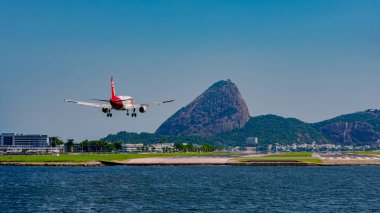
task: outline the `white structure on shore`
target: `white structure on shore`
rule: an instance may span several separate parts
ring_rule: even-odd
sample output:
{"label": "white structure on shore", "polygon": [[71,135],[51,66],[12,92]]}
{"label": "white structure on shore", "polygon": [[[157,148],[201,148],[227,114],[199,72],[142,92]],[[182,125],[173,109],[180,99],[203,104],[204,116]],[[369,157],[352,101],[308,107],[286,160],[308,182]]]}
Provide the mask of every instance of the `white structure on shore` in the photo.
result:
{"label": "white structure on shore", "polygon": [[5,153],[22,153],[31,154],[35,153],[44,154],[44,153],[49,154],[57,154],[62,151],[62,147],[49,147],[49,138],[47,135],[35,134],[25,134],[5,133],[0,134],[0,154]]}
{"label": "white structure on shore", "polygon": [[122,144],[123,150],[125,152],[138,152],[145,151],[144,148],[145,147],[144,144],[140,143],[138,144]]}
{"label": "white structure on shore", "polygon": [[0,146],[12,146],[33,147],[48,147],[49,145],[49,139],[47,135],[41,135],[37,134],[27,135],[11,133],[2,133],[0,137]]}

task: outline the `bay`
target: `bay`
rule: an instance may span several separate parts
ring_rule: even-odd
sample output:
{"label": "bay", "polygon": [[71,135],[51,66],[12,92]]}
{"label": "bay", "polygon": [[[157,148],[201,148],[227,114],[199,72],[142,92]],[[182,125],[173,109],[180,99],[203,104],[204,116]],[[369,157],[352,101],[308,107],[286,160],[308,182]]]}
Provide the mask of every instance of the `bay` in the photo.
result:
{"label": "bay", "polygon": [[104,167],[33,167],[1,166],[0,171],[0,212],[380,212],[380,167],[373,166],[359,167],[260,167],[238,166],[162,166],[136,167],[126,166]]}

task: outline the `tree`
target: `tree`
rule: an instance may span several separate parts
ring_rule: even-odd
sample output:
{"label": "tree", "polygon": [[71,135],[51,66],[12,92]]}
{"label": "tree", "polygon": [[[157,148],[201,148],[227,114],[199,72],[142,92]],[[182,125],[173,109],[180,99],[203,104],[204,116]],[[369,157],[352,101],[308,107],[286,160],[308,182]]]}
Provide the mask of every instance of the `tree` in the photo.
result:
{"label": "tree", "polygon": [[52,147],[56,147],[56,146],[64,144],[63,140],[62,140],[58,137],[52,137],[51,140],[51,145]]}
{"label": "tree", "polygon": [[73,152],[74,150],[73,151],[74,147],[74,140],[72,139],[68,139],[68,143],[67,141],[66,145],[68,148],[68,152]]}
{"label": "tree", "polygon": [[184,147],[183,143],[179,142],[175,142],[174,144],[174,148],[179,151],[183,151]]}
{"label": "tree", "polygon": [[184,146],[184,151],[185,151],[189,152],[190,150],[190,152],[193,151],[194,148],[192,143],[188,143],[188,144]]}
{"label": "tree", "polygon": [[116,150],[122,150],[122,142],[114,142],[114,146]]}
{"label": "tree", "polygon": [[203,144],[200,149],[205,152],[210,152],[215,151],[215,147],[211,145],[207,144]]}

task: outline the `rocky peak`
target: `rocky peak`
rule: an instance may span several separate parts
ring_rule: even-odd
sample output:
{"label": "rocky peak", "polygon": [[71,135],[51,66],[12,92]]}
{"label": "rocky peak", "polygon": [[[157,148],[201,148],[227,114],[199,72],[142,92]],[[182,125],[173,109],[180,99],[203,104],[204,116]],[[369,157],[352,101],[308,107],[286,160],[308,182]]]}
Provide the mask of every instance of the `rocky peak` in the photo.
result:
{"label": "rocky peak", "polygon": [[249,112],[244,100],[241,95],[236,85],[230,80],[223,80],[214,84],[189,104],[178,111],[168,119],[157,129],[156,133],[171,135],[182,135],[213,136],[219,133],[241,128],[249,121]]}
{"label": "rocky peak", "polygon": [[344,115],[325,121],[315,124],[315,127],[325,135],[329,139],[335,143],[346,145],[364,145],[373,144],[377,142],[380,138],[380,110],[365,110],[367,111],[360,112]]}

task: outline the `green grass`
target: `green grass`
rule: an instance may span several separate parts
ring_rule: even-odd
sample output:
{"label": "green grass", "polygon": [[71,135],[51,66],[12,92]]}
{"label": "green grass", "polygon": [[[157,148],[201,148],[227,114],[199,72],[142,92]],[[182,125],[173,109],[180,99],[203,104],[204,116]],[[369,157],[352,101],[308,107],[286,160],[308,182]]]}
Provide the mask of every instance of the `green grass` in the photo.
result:
{"label": "green grass", "polygon": [[316,164],[321,163],[321,160],[319,158],[303,157],[261,157],[257,158],[241,158],[235,159],[241,162],[299,162],[312,163]]}
{"label": "green grass", "polygon": [[241,162],[298,162],[313,163],[317,164],[322,162],[319,158],[314,158],[312,157],[312,153],[308,152],[290,152],[288,153],[272,154],[266,155],[262,157],[252,158],[237,158],[236,160],[240,161]]}
{"label": "green grass", "polygon": [[357,154],[370,155],[380,155],[380,151],[373,151],[375,152],[367,151],[357,151],[353,152],[353,154]]}
{"label": "green grass", "polygon": [[266,157],[312,157],[312,153],[310,152],[290,152],[286,153],[274,154],[266,155]]}
{"label": "green grass", "polygon": [[39,163],[54,162],[63,162],[78,163],[94,161],[104,161],[125,160],[138,158],[159,157],[168,157],[173,156],[177,157],[196,156],[209,156],[230,155],[234,153],[216,152],[211,153],[160,153],[138,154],[94,154],[72,155],[68,155],[66,154],[58,156],[50,155],[8,155],[0,156],[0,162],[31,162],[36,163],[41,162]]}

